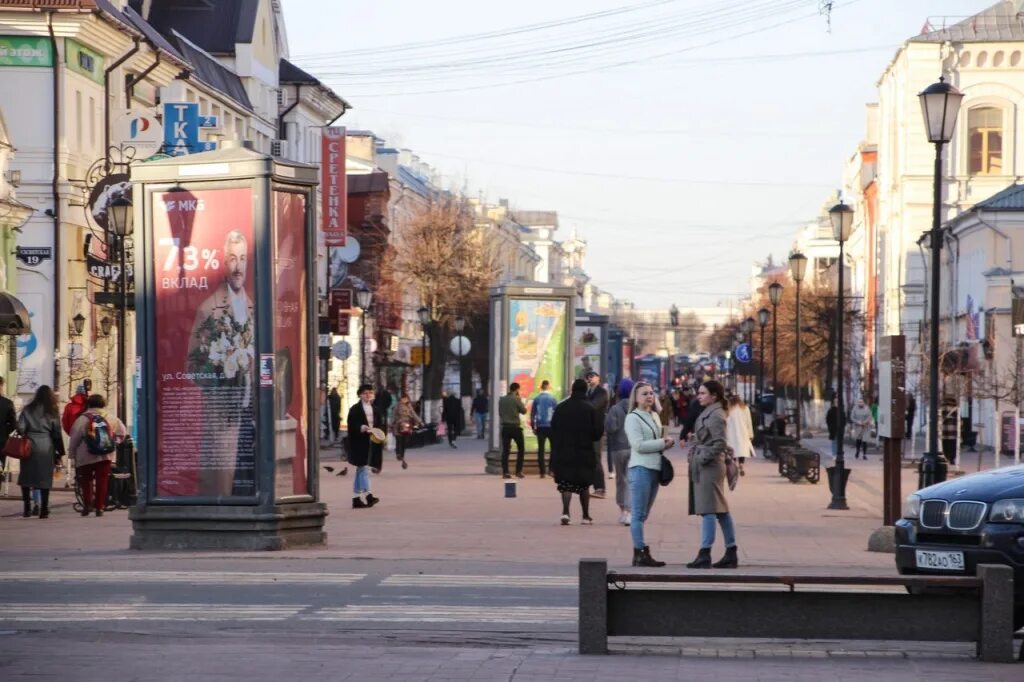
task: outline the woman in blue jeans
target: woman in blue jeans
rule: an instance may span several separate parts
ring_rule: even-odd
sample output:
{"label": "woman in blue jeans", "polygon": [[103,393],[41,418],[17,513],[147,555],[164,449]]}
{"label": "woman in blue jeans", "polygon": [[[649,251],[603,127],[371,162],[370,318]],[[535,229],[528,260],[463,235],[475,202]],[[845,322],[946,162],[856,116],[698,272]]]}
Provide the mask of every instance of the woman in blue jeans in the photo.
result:
{"label": "woman in blue jeans", "polygon": [[[725,496],[726,465],[725,460],[727,448],[726,435],[726,400],[723,386],[718,381],[707,381],[698,390],[697,399],[704,408],[696,422],[694,434],[690,436],[689,459],[689,475],[690,481],[689,514],[701,516],[701,543],[698,555],[693,561],[687,564],[687,568],[736,568],[738,564],[734,525]],[[711,549],[715,541],[716,522],[722,527],[726,549],[725,554],[721,560],[711,564]]]}
{"label": "woman in blue jeans", "polygon": [[633,543],[632,566],[662,567],[666,562],[654,560],[644,540],[644,525],[656,496],[659,485],[662,452],[674,445],[674,439],[662,436],[661,422],[655,410],[656,395],[652,384],[639,382],[634,386],[630,396],[624,430],[630,446],[630,456],[628,464],[628,474],[631,510],[630,530]]}

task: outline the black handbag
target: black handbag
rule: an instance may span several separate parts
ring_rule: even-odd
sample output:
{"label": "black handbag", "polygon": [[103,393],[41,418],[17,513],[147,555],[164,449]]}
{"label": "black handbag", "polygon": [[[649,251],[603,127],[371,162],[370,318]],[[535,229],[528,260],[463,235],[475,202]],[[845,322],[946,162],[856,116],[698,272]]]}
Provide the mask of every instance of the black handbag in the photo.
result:
{"label": "black handbag", "polygon": [[670,484],[674,477],[674,468],[671,461],[662,453],[660,462],[659,483],[662,486],[666,486]]}

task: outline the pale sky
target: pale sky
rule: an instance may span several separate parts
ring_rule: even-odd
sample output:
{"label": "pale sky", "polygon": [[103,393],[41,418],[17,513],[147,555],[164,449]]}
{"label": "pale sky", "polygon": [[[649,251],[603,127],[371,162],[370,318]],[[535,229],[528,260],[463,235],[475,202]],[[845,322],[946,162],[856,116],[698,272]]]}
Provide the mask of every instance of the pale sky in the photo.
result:
{"label": "pale sky", "polygon": [[[995,0],[834,0],[830,27],[818,10],[821,0],[580,0],[495,2],[386,0],[328,3],[311,0],[283,0],[292,60],[333,88],[355,107],[337,123],[373,131],[393,145],[414,150],[452,185],[493,202],[506,197],[514,208],[559,211],[563,239],[575,228],[588,243],[586,266],[594,284],[643,308],[710,306],[747,293],[752,262],[785,257],[801,224],[815,218],[829,193],[839,188],[843,164],[865,134],[864,104],[877,100],[875,84],[902,42],[919,33],[926,21],[951,23],[995,4]],[[491,35],[402,51],[384,48],[487,33]],[[609,15],[546,28],[534,26],[607,10]]]}

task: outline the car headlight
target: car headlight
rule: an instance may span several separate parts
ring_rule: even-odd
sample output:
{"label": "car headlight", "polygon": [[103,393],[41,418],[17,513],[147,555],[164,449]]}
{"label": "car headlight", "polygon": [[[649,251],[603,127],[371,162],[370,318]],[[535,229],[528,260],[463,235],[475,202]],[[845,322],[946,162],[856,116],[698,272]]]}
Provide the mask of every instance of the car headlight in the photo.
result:
{"label": "car headlight", "polygon": [[1024,523],[1024,499],[1004,499],[996,502],[992,505],[989,517],[990,522],[1017,523]]}
{"label": "car headlight", "polygon": [[902,516],[906,519],[918,519],[920,513],[921,499],[919,495],[915,494],[911,494],[906,498]]}

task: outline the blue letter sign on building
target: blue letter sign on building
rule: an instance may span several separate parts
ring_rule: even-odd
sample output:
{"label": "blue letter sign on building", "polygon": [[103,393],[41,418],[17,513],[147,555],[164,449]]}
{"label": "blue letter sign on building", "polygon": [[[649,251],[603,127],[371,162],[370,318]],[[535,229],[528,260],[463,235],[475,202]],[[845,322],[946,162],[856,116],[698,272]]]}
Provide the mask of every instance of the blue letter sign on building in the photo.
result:
{"label": "blue letter sign on building", "polygon": [[216,150],[216,142],[209,141],[199,142],[199,128],[212,128],[218,125],[217,116],[200,116],[197,103],[164,103],[164,152],[172,156],[177,156],[206,151]]}

